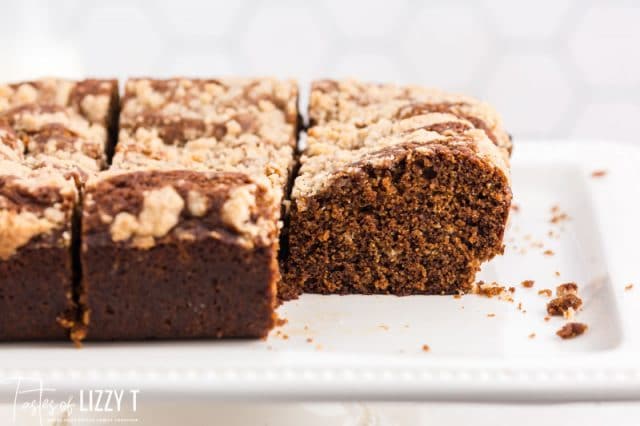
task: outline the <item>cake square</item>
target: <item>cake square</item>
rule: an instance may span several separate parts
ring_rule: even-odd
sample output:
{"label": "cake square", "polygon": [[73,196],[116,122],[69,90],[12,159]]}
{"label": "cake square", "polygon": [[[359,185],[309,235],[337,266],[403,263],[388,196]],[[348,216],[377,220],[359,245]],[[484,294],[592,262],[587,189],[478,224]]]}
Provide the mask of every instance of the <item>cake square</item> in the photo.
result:
{"label": "cake square", "polygon": [[83,296],[80,301],[89,308],[88,338],[94,340],[170,338],[241,337],[260,337],[266,335],[274,323],[273,305],[276,293],[279,207],[269,181],[255,182],[245,174],[180,170],[171,171],[141,170],[137,171],[107,172],[88,184],[84,205],[82,242]]}
{"label": "cake square", "polygon": [[72,230],[78,198],[78,193],[74,180],[51,168],[44,167],[35,170],[13,161],[0,159],[0,313],[0,340],[62,340],[68,335],[66,328],[70,327],[75,315],[75,304],[73,298]]}
{"label": "cake square", "polygon": [[81,313],[77,308],[75,288],[79,278],[79,271],[76,258],[79,224],[78,206],[83,184],[88,177],[106,166],[116,124],[118,100],[117,82],[113,80],[90,80],[74,81],[59,79],[43,79],[29,82],[0,85],[0,231],[0,309],[3,313],[0,329],[0,340],[40,340],[63,339],[71,331],[72,337],[83,331],[77,331]]}
{"label": "cake square", "polygon": [[292,190],[284,279],[279,288],[280,298],[293,298],[302,292],[384,294],[447,294],[469,291],[480,264],[503,251],[503,237],[511,199],[509,168],[510,137],[503,129],[499,116],[487,105],[470,98],[430,89],[348,81],[323,80],[312,84],[309,112],[311,124],[299,171]]}
{"label": "cake square", "polygon": [[161,80],[133,79],[126,82],[120,121],[121,126],[111,169],[89,181],[83,206],[82,257],[83,273],[81,303],[88,313],[87,338],[94,340],[174,338],[264,337],[273,326],[275,320],[276,286],[279,279],[278,258],[281,208],[291,177],[298,124],[297,88],[294,82],[269,79],[224,79],[220,80],[178,79]]}

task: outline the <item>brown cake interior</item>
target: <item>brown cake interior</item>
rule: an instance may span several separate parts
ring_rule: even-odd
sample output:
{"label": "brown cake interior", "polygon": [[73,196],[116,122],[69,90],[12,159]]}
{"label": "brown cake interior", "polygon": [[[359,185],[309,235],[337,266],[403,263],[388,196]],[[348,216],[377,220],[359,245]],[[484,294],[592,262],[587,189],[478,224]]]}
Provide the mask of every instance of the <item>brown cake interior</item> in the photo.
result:
{"label": "brown cake interior", "polygon": [[469,148],[430,144],[415,152],[415,146],[406,145],[389,148],[384,154],[392,153],[393,159],[380,167],[365,162],[357,166],[357,172],[339,174],[326,190],[310,199],[304,211],[294,208],[291,223],[289,264],[286,272],[287,284],[295,287],[288,292],[295,292],[298,286],[307,292],[330,293],[440,294],[466,290],[472,282],[480,263],[503,251],[502,239],[511,196],[507,180],[500,170],[481,160]]}

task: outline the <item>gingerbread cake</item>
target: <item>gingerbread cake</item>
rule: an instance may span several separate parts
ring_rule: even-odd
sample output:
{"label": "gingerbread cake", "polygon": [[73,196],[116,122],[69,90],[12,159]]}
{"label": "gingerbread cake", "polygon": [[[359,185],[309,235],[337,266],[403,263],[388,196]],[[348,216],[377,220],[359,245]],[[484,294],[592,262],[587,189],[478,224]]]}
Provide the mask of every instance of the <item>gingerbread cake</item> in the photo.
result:
{"label": "gingerbread cake", "polygon": [[301,165],[292,190],[284,279],[278,291],[283,299],[295,297],[301,292],[383,294],[450,294],[469,290],[481,263],[503,252],[503,237],[511,199],[509,170],[510,138],[503,128],[499,117],[492,108],[474,99],[425,88],[326,80],[312,84],[309,109],[310,123],[306,147],[301,158]]}
{"label": "gingerbread cake", "polygon": [[91,173],[95,173],[106,166],[117,103],[117,82],[110,80],[94,80],[72,81],[56,79],[44,79],[35,81],[0,86],[0,313],[0,340],[41,340],[64,339],[78,321],[74,288],[79,274],[74,261],[74,247],[78,215],[77,210],[83,184]]}
{"label": "gingerbread cake", "polygon": [[80,301],[87,314],[88,340],[229,337],[263,337],[273,327],[277,284],[280,277],[277,261],[281,223],[281,207],[291,179],[298,126],[296,82],[267,79],[234,79],[212,80],[175,79],[164,80],[132,79],[127,82],[121,108],[119,136],[111,168],[88,181],[83,207],[81,260],[83,273]]}

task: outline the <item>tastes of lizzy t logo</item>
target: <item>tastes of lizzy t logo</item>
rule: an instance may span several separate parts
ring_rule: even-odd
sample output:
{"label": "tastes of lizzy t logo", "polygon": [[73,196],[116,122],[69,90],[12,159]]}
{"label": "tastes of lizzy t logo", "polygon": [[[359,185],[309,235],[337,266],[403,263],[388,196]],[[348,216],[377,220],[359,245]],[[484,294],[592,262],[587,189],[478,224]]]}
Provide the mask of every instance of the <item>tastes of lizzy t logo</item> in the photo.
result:
{"label": "tastes of lizzy t logo", "polygon": [[81,389],[74,393],[68,395],[66,399],[55,399],[56,392],[55,388],[46,387],[41,379],[36,379],[20,377],[6,380],[0,380],[0,384],[13,389],[13,407],[11,420],[14,424],[26,416],[39,418],[39,424],[44,425],[54,421],[69,419],[74,422],[109,423],[136,423],[139,419],[134,415],[137,411],[138,396],[140,392],[138,389]]}

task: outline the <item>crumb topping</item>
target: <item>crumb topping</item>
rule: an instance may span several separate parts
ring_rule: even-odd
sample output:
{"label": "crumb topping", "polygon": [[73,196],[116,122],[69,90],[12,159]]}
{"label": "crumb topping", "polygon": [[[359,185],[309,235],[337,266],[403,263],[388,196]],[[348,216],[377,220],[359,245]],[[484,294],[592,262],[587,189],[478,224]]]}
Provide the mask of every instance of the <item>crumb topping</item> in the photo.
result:
{"label": "crumb topping", "polygon": [[81,110],[86,114],[88,119],[92,122],[103,122],[106,116],[107,116],[110,105],[110,97],[106,95],[96,95],[90,94],[85,96],[80,103]]}
{"label": "crumb topping", "polygon": [[448,93],[441,90],[416,86],[399,86],[392,84],[381,84],[361,82],[353,80],[321,80],[313,83],[310,98],[310,117],[312,124],[322,124],[332,121],[348,122],[360,127],[383,120],[408,118],[429,113],[440,113],[453,115],[459,119],[469,122],[475,127],[483,130],[494,143],[507,153],[511,150],[510,138],[503,128],[500,116],[487,104],[466,96]]}
{"label": "crumb topping", "polygon": [[198,192],[196,191],[192,190],[188,192],[187,201],[188,208],[190,213],[194,216],[199,217],[204,216],[208,208],[208,203],[207,198]]}
{"label": "crumb topping", "polygon": [[126,212],[121,212],[116,215],[110,229],[113,241],[120,241],[127,240],[133,237],[133,245],[139,248],[148,248],[154,244],[154,239],[166,235],[178,222],[181,213],[184,207],[184,201],[174,188],[167,186],[160,189],[148,191],[144,196],[143,208],[138,217]]}
{"label": "crumb topping", "polygon": [[[166,80],[132,79],[127,81],[122,106],[119,138],[110,170],[100,175],[103,180],[118,174],[143,171],[191,171],[201,173],[242,173],[253,183],[231,188],[220,210],[222,222],[240,236],[240,243],[250,245],[273,240],[274,224],[257,211],[257,195],[272,204],[272,210],[278,212],[293,168],[298,123],[297,110],[297,84],[293,81],[282,81],[268,78],[256,79],[227,79],[211,80],[174,78]],[[191,216],[203,217],[211,207],[207,197],[197,192],[189,192],[185,197],[187,210]],[[123,228],[126,237],[131,219],[125,217]],[[118,231],[111,236],[122,237]]]}
{"label": "crumb topping", "polygon": [[76,161],[79,167],[87,167],[90,172],[106,167],[106,152],[108,141],[108,126],[111,101],[117,86],[116,81],[106,80],[93,80],[71,81],[59,79],[43,79],[31,82],[0,86],[0,126],[8,126],[24,144],[23,150],[27,157],[41,154]]}
{"label": "crumb topping", "polygon": [[[36,235],[49,233],[53,229],[60,226],[60,222],[51,220],[51,214],[47,217],[39,217],[34,213],[29,211],[25,211],[18,213],[0,210],[0,260],[6,260],[10,257],[21,247],[27,243]],[[65,216],[63,212],[56,210],[54,211],[60,214],[55,214],[56,219]]]}
{"label": "crumb topping", "polygon": [[[470,148],[481,159],[502,172],[508,178],[509,153],[505,146],[496,145],[489,135],[496,135],[478,124],[480,117],[501,129],[497,115],[490,114],[477,101],[429,89],[360,83],[352,81],[326,81],[315,82],[312,87],[310,113],[313,126],[308,132],[307,146],[300,160],[301,167],[292,192],[292,199],[298,200],[297,207],[303,209],[307,208],[304,198],[308,198],[331,186],[341,171],[348,171],[372,165],[383,165],[394,160],[394,150],[404,149],[428,152],[435,145]],[[434,105],[450,105],[446,107],[427,107]],[[502,141],[509,141],[505,132]]]}
{"label": "crumb topping", "polygon": [[132,132],[141,127],[156,127],[165,143],[178,145],[190,140],[202,137],[212,137],[221,142],[232,144],[243,135],[248,134],[258,137],[268,145],[278,147],[295,145],[295,135],[297,119],[297,85],[293,80],[283,81],[268,78],[258,79],[229,79],[212,80],[186,79],[151,80],[147,79],[129,79],[126,84],[121,115],[121,128]]}
{"label": "crumb topping", "polygon": [[[22,247],[36,237],[51,234],[55,231],[60,235],[58,243],[68,247],[70,243],[70,235],[67,231],[70,227],[72,211],[78,195],[74,181],[70,178],[66,178],[60,173],[54,169],[46,167],[38,169],[32,169],[19,163],[7,160],[0,160],[0,259],[5,260],[12,256]],[[25,201],[18,203],[14,200],[18,197]]]}
{"label": "crumb topping", "polygon": [[5,259],[16,253],[18,249],[33,240],[38,244],[42,241],[53,242],[51,238],[59,238],[56,244],[70,245],[71,212],[78,199],[78,186],[85,182],[89,174],[95,173],[106,165],[105,153],[108,140],[107,130],[110,103],[116,87],[116,81],[91,80],[73,81],[58,79],[42,79],[29,82],[0,85],[0,207],[0,258]]}
{"label": "crumb topping", "polygon": [[255,240],[264,245],[269,239],[273,231],[273,224],[262,217],[255,218],[256,198],[256,194],[259,190],[265,192],[266,197],[273,200],[270,185],[250,184],[237,187],[231,190],[221,210],[221,217],[224,223],[241,235],[243,244],[251,246]]}
{"label": "crumb topping", "polygon": [[147,168],[174,170],[186,169],[193,170],[227,172],[240,172],[256,178],[267,176],[275,188],[284,188],[293,165],[293,150],[292,146],[269,147],[255,135],[246,134],[234,141],[234,145],[224,143],[210,137],[198,138],[187,142],[180,146],[166,144],[160,137],[157,129],[138,128],[133,135],[121,130],[111,169],[133,170]]}

